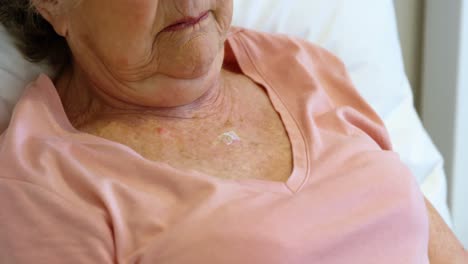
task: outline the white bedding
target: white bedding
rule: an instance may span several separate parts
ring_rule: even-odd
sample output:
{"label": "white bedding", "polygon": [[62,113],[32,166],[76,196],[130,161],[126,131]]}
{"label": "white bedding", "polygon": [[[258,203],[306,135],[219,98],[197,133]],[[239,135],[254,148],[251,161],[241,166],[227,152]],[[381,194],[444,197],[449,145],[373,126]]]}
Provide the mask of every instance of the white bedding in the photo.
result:
{"label": "white bedding", "polygon": [[[413,98],[409,84],[404,72],[392,0],[352,0],[234,0],[235,6],[234,24],[254,29],[270,32],[280,32],[302,37],[325,47],[340,57],[345,63],[357,88],[384,120],[389,130],[396,151],[400,153],[402,159],[410,168],[421,185],[422,190],[449,224],[451,223],[446,201],[446,179],[443,170],[443,160],[422,126],[413,106]],[[39,72],[51,72],[46,67],[26,62],[14,47],[11,39],[0,25],[0,132],[6,127],[13,107],[27,83],[36,77]]]}

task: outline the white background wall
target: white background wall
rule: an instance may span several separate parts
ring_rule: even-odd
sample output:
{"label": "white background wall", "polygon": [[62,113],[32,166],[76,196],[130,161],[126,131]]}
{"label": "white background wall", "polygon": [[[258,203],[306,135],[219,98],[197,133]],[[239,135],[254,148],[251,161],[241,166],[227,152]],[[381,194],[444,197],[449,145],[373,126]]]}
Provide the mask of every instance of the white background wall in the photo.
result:
{"label": "white background wall", "polygon": [[432,0],[394,0],[397,14],[400,37],[405,61],[405,68],[415,94],[415,103],[423,118],[424,124],[442,153],[446,161],[446,169],[449,179],[449,198],[457,234],[468,248],[468,141],[467,137],[468,133],[468,0],[452,0],[448,1]]}
{"label": "white background wall", "polygon": [[421,79],[421,69],[423,29],[424,23],[423,19],[424,11],[424,0],[394,0],[397,17],[398,21],[398,25],[403,55],[405,62],[405,69],[415,95],[415,102],[418,109],[420,101],[419,99]]}
{"label": "white background wall", "polygon": [[453,194],[452,199],[454,208],[453,213],[457,230],[463,240],[466,247],[468,248],[468,1],[462,1],[461,29],[459,78],[458,81],[457,93],[456,126],[455,148],[454,161],[454,176],[452,184],[453,188]]}
{"label": "white background wall", "polygon": [[425,17],[424,60],[422,74],[421,107],[422,118],[427,129],[444,156],[449,183],[449,203],[451,207],[454,223],[455,231],[466,247],[468,247],[468,119],[468,0],[453,0],[449,1],[427,0]]}

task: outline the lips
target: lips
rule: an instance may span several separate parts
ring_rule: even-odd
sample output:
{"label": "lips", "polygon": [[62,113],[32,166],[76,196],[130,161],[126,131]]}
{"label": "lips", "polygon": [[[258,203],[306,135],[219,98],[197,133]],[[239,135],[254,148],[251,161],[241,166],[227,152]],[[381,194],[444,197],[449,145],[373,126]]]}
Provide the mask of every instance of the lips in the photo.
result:
{"label": "lips", "polygon": [[209,15],[209,11],[205,11],[197,17],[186,17],[182,19],[177,21],[174,23],[163,29],[163,32],[170,32],[179,31],[195,25],[206,19]]}

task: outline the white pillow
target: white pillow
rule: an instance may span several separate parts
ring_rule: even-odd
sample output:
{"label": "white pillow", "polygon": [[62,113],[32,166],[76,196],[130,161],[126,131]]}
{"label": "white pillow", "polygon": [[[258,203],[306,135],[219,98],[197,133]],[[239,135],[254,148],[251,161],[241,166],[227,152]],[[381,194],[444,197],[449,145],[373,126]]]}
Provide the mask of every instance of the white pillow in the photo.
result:
{"label": "white pillow", "polygon": [[451,226],[450,216],[446,201],[447,193],[446,178],[443,169],[443,159],[426,132],[414,108],[412,91],[404,71],[404,67],[398,35],[393,0],[254,0],[234,0],[234,25],[274,33],[283,33],[307,39],[326,48],[344,61],[354,83],[361,94],[373,107],[385,122],[390,134],[395,150],[412,171],[426,196],[435,206],[447,223]]}
{"label": "white pillow", "polygon": [[5,129],[9,121],[12,109],[20,96],[27,83],[35,79],[39,73],[43,72],[50,73],[50,70],[45,66],[32,64],[25,60],[16,48],[11,37],[7,33],[4,27],[0,23],[0,133]]}
{"label": "white pillow", "polygon": [[[413,106],[411,90],[404,71],[398,38],[392,0],[274,0],[234,0],[235,7],[234,24],[268,32],[280,32],[304,38],[323,46],[339,56],[345,63],[356,86],[363,96],[374,108],[386,123],[396,150],[415,175],[428,199],[432,202],[447,222],[451,224],[446,203],[446,181],[442,166],[443,162],[439,153],[432,143],[422,126]],[[26,84],[35,78],[39,72],[51,73],[47,67],[32,64],[25,61],[14,47],[11,39],[0,25],[0,133],[6,126],[12,109]]]}

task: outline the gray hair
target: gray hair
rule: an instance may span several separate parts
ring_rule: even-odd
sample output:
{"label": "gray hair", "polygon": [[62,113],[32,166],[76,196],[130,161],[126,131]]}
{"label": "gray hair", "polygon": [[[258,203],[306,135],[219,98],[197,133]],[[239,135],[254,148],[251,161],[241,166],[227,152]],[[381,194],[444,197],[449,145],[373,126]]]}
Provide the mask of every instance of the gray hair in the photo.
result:
{"label": "gray hair", "polygon": [[46,62],[56,69],[60,69],[67,65],[70,61],[71,53],[66,40],[55,32],[54,28],[40,15],[31,3],[31,0],[0,0],[0,21],[11,35],[15,38],[17,46],[27,60],[34,62]]}

